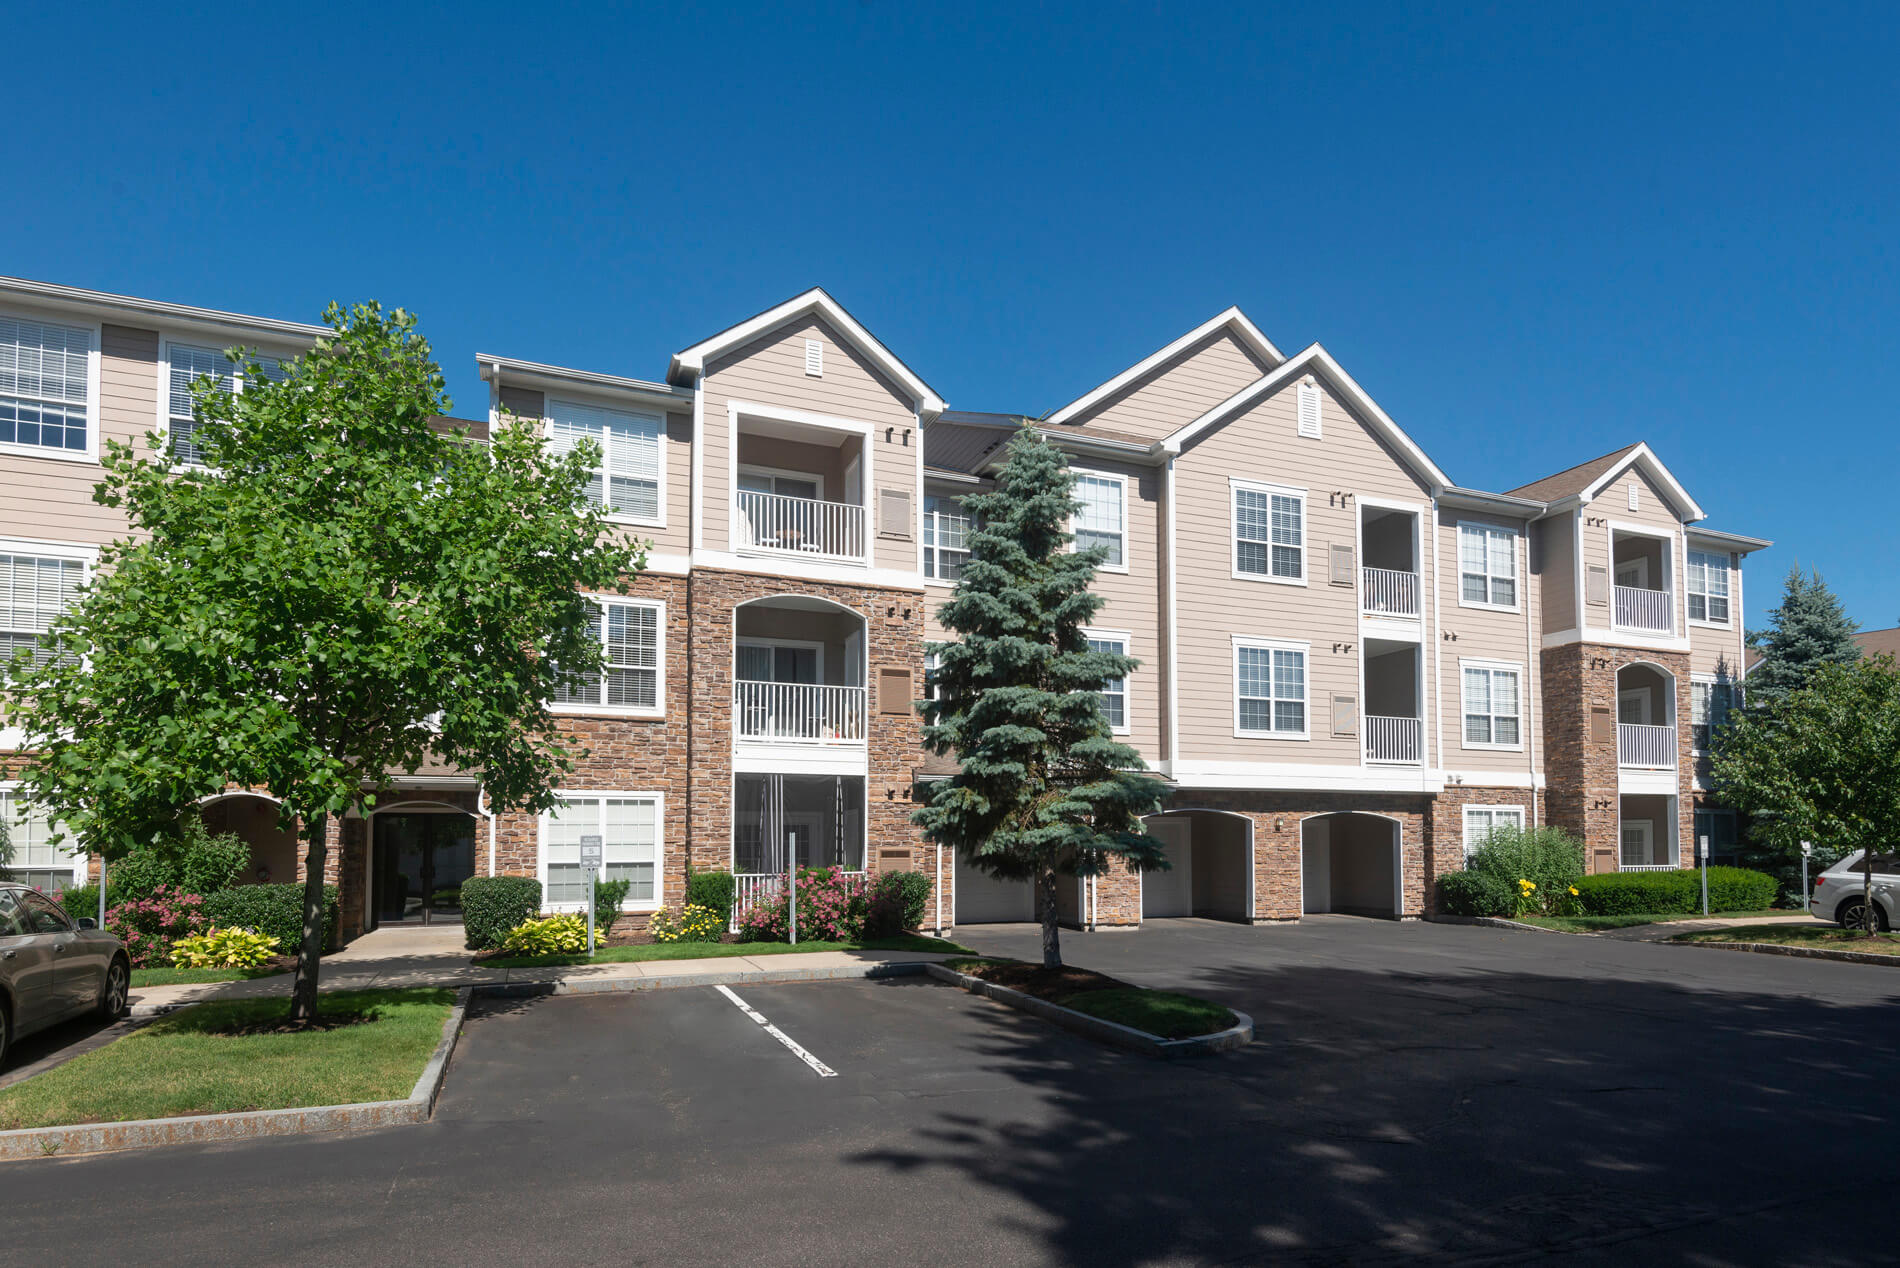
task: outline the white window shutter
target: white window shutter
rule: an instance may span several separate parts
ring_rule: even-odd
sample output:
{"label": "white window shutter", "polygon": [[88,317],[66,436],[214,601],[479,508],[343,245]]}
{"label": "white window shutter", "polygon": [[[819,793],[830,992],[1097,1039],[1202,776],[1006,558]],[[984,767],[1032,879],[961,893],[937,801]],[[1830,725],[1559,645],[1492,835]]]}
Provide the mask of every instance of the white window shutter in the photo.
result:
{"label": "white window shutter", "polygon": [[805,344],[805,374],[810,377],[822,377],[823,371],[823,346],[821,341],[814,339],[806,339]]}
{"label": "white window shutter", "polygon": [[1300,383],[1298,391],[1298,434],[1303,437],[1320,438],[1322,434],[1321,394],[1316,384],[1309,381]]}

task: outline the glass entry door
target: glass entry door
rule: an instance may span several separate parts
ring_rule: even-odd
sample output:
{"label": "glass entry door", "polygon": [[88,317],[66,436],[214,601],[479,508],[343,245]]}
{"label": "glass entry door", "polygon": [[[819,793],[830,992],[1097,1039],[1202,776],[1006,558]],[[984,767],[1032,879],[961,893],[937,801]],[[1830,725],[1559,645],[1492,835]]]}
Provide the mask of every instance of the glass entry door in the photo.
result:
{"label": "glass entry door", "polygon": [[373,908],[376,923],[409,922],[423,923],[460,922],[460,885],[475,874],[475,819],[459,813],[395,813],[376,816],[373,863]]}

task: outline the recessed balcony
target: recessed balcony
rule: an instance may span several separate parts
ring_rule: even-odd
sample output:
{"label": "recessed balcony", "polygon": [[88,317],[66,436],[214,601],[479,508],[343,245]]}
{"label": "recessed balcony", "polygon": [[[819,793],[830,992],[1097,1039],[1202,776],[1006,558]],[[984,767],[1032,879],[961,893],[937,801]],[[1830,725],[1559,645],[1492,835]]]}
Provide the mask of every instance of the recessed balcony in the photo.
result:
{"label": "recessed balcony", "polygon": [[745,417],[739,421],[730,528],[733,549],[739,553],[800,558],[817,562],[864,564],[869,550],[865,501],[865,437],[860,433],[779,420]]}

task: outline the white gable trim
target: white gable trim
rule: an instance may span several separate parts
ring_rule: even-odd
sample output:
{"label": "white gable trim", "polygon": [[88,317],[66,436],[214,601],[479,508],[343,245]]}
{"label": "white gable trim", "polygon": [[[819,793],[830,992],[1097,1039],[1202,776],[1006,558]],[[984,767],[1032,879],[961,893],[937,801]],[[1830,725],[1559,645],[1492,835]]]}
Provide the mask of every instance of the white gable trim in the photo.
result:
{"label": "white gable trim", "polygon": [[1705,513],[1661,461],[1645,443],[1639,443],[1634,449],[1595,480],[1580,495],[1581,502],[1586,504],[1593,500],[1612,482],[1634,465],[1641,463],[1646,474],[1660,485],[1687,520],[1700,520],[1707,517]]}
{"label": "white gable trim", "polygon": [[1341,396],[1368,418],[1377,433],[1402,454],[1430,486],[1433,496],[1452,486],[1452,481],[1317,342],[1288,361],[1160,442],[1163,452],[1178,455],[1189,441],[1310,370],[1323,375]]}
{"label": "white gable trim", "polygon": [[821,288],[814,288],[675,354],[669,366],[668,381],[680,385],[692,385],[703,373],[707,362],[778,327],[808,315],[819,316],[910,395],[911,400],[925,420],[933,419],[945,409],[943,400],[933,390]]}
{"label": "white gable trim", "polygon": [[1157,368],[1216,331],[1227,329],[1244,345],[1275,367],[1286,358],[1236,306],[1229,308],[1051,415],[1045,421],[1053,425],[1067,422],[1151,373]]}

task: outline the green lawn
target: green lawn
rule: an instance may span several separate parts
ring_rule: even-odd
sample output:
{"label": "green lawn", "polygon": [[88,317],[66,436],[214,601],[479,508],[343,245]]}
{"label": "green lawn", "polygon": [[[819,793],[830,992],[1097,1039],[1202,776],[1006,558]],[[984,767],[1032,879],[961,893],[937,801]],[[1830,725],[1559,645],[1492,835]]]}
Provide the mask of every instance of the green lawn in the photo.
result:
{"label": "green lawn", "polygon": [[335,1017],[360,1012],[371,1020],[334,1029],[294,1033],[226,1034],[286,1015],[290,1002],[281,998],[204,1003],[163,1018],[119,1040],[0,1092],[0,1129],[364,1102],[407,1098],[437,1044],[455,993],[448,989],[335,992],[321,996],[321,1012]]}
{"label": "green lawn", "polygon": [[1858,932],[1817,922],[1813,924],[1790,924],[1750,925],[1693,931],[1677,935],[1672,941],[1687,942],[1752,942],[1802,946],[1900,956],[1900,934],[1888,933],[1869,938]]}
{"label": "green lawn", "polygon": [[949,953],[968,952],[968,947],[924,935],[907,934],[889,938],[867,939],[858,942],[804,941],[795,944],[768,942],[716,943],[704,942],[660,943],[600,947],[591,959],[585,953],[505,956],[482,960],[481,964],[509,968],[552,967],[606,963],[617,963],[839,951],[871,950]]}
{"label": "green lawn", "polygon": [[1162,991],[1129,987],[1080,992],[1053,1001],[1064,1007],[1166,1039],[1184,1038],[1214,1033],[1233,1025],[1233,1015],[1228,1008],[1208,1000]]}
{"label": "green lawn", "polygon": [[283,974],[285,969],[266,967],[262,968],[155,968],[133,969],[130,975],[130,987],[135,988],[180,984],[194,984],[244,980]]}
{"label": "green lawn", "polygon": [[[1514,917],[1518,922],[1564,932],[1583,933],[1640,926],[1650,924],[1702,918],[1699,912],[1692,914],[1671,913],[1665,914],[1634,914],[1610,916],[1530,916]],[[1782,909],[1755,911],[1711,912],[1711,918],[1771,917],[1791,914]]]}

